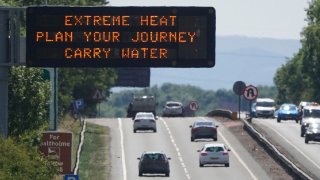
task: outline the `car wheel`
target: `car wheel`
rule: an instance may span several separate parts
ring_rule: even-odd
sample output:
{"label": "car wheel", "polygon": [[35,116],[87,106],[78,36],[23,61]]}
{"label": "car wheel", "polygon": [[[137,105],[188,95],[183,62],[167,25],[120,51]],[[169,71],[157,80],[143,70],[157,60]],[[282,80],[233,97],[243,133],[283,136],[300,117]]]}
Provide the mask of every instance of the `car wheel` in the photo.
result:
{"label": "car wheel", "polygon": [[204,165],[204,163],[203,165],[200,161],[199,163],[199,167],[203,167]]}
{"label": "car wheel", "polygon": [[279,118],[277,118],[277,122],[280,123],[281,121],[281,119]]}
{"label": "car wheel", "polygon": [[171,176],[170,175],[170,172],[166,172],[165,175],[167,177]]}
{"label": "car wheel", "polygon": [[305,139],[305,143],[308,144],[309,140],[307,139]]}
{"label": "car wheel", "polygon": [[191,138],[191,142],[194,142],[195,139],[192,137]]}
{"label": "car wheel", "polygon": [[139,176],[143,176],[143,175],[142,171],[139,171]]}
{"label": "car wheel", "polygon": [[226,162],[225,167],[229,167],[230,166],[228,162],[227,164]]}
{"label": "car wheel", "polygon": [[157,131],[157,129],[152,130],[154,131],[155,134]]}
{"label": "car wheel", "polygon": [[133,131],[135,134],[137,130],[134,129]]}
{"label": "car wheel", "polygon": [[214,141],[217,141],[217,138],[213,138]]}

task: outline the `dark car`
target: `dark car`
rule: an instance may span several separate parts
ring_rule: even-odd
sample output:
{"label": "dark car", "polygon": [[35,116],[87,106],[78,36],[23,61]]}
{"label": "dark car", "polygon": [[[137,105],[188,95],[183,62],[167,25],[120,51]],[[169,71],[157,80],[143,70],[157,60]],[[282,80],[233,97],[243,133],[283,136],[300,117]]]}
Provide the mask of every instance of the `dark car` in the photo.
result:
{"label": "dark car", "polygon": [[299,114],[298,107],[294,104],[282,104],[279,109],[277,115],[277,122],[281,122],[281,120],[295,120],[297,124],[299,121]]}
{"label": "dark car", "polygon": [[309,124],[309,125],[306,131],[305,138],[305,143],[308,144],[310,140],[311,141],[315,141],[320,142],[320,123],[312,123],[314,124]]}
{"label": "dark car", "polygon": [[170,173],[170,168],[169,161],[171,158],[166,156],[165,153],[156,151],[148,151],[150,152],[145,152],[140,156],[142,157],[137,158],[139,161],[139,176],[143,176],[143,174],[165,174],[165,176],[169,177]]}
{"label": "dark car", "polygon": [[217,141],[217,127],[218,127],[214,122],[206,120],[205,120],[194,121],[193,125],[190,125],[191,131],[191,139],[192,143],[195,139],[205,138],[214,139],[212,140]]}

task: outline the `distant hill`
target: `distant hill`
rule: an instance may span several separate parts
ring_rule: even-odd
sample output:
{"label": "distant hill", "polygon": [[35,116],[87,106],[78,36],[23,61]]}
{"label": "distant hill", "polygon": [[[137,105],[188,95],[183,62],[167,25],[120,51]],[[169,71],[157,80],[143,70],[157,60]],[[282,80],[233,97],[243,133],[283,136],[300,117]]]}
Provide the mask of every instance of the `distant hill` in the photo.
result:
{"label": "distant hill", "polygon": [[238,36],[224,36],[216,38],[216,62],[215,67],[211,68],[151,68],[151,86],[155,85],[159,86],[166,82],[177,84],[186,84],[196,86],[206,90],[228,89],[232,89],[233,83],[239,80],[244,81],[247,85],[251,84],[256,86],[259,85],[266,85],[270,86],[274,85],[273,78],[277,69],[296,53],[297,53],[301,45],[299,40],[262,38],[254,38]]}

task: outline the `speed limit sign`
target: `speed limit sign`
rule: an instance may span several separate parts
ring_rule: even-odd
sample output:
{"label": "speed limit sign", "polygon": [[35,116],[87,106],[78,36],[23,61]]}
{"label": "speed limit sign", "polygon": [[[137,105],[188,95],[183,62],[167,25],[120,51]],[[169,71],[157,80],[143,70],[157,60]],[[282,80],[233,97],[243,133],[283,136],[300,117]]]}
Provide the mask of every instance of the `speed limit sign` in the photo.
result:
{"label": "speed limit sign", "polygon": [[252,85],[247,85],[243,92],[243,94],[244,98],[248,100],[252,100],[256,99],[258,95],[258,91],[257,87],[256,87]]}

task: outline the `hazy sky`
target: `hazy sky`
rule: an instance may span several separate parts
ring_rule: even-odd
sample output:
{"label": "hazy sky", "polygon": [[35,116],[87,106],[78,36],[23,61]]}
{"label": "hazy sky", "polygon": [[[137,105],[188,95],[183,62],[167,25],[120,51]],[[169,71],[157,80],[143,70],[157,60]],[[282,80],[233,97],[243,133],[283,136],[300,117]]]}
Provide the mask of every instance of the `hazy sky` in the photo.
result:
{"label": "hazy sky", "polygon": [[306,26],[306,14],[305,10],[308,6],[309,0],[217,0],[213,1],[207,0],[109,0],[112,7],[113,6],[208,6],[216,8],[216,36],[237,35],[252,37],[262,37],[288,39],[300,39],[300,35],[302,28]]}

